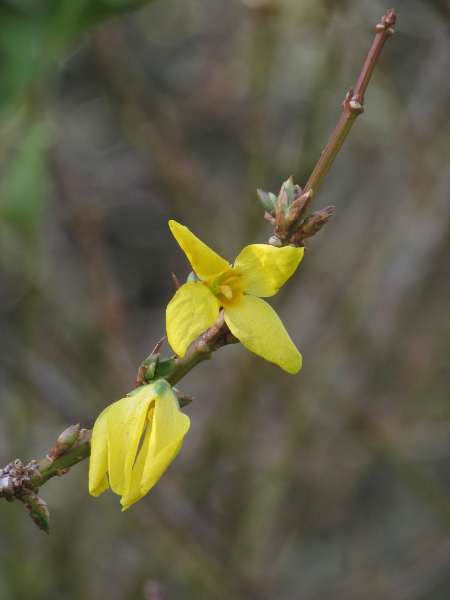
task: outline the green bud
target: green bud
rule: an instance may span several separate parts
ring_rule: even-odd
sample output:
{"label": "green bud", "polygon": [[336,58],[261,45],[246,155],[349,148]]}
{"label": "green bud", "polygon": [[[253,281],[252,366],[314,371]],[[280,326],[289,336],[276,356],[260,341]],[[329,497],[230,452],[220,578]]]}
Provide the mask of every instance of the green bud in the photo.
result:
{"label": "green bud", "polygon": [[149,381],[153,379],[156,369],[157,365],[157,361],[155,361],[151,363],[147,369],[144,375],[144,379],[147,381]]}
{"label": "green bud", "polygon": [[293,180],[292,176],[286,181],[285,181],[283,185],[286,192],[287,198],[287,204],[288,206],[293,202],[294,198],[294,187]]}
{"label": "green bud", "polygon": [[181,392],[176,388],[172,388],[172,390],[176,396],[178,400],[180,407],[181,408],[188,405],[189,404],[194,400],[194,397],[190,395],[185,394]]}
{"label": "green bud", "polygon": [[153,352],[153,353],[145,359],[139,368],[137,373],[136,380],[136,387],[138,388],[153,378],[155,372],[156,366],[158,363],[160,355],[156,350],[160,347],[158,346]]}
{"label": "green bud", "polygon": [[49,518],[50,514],[46,504],[44,500],[39,497],[33,492],[24,500],[24,504],[30,516],[38,528],[49,534]]}
{"label": "green bud", "polygon": [[177,359],[174,359],[164,359],[160,360],[156,368],[155,377],[162,377],[166,379],[172,374],[178,365]]}
{"label": "green bud", "polygon": [[275,195],[269,192],[267,192],[263,191],[265,190],[257,189],[257,193],[260,200],[262,204],[266,211],[270,212],[274,210],[276,201],[277,199]]}
{"label": "green bud", "polygon": [[57,444],[59,448],[65,450],[72,446],[77,440],[79,436],[80,432],[80,424],[76,424],[67,428],[66,430],[61,433],[57,440]]}
{"label": "green bud", "polygon": [[151,354],[143,361],[142,365],[148,367],[152,365],[153,363],[157,362],[159,358],[159,354]]}
{"label": "green bud", "polygon": [[142,366],[147,367],[144,374],[144,380],[148,381],[154,378],[155,371],[160,358],[160,353],[150,355],[144,362]]}

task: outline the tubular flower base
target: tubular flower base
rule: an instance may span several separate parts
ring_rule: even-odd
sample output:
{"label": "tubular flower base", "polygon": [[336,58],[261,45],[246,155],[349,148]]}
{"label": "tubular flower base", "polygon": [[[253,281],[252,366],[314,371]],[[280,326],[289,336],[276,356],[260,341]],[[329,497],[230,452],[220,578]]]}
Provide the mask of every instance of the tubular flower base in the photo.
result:
{"label": "tubular flower base", "polygon": [[168,340],[175,352],[182,357],[190,344],[196,337],[214,325],[222,307],[225,321],[231,332],[246,348],[265,359],[278,365],[289,373],[297,373],[301,367],[302,361],[301,355],[290,338],[276,312],[261,298],[273,296],[295,271],[303,256],[304,248],[288,246],[280,248],[263,244],[249,245],[242,250],[232,266],[203,243],[185,227],[172,220],[169,225],[174,236],[188,258],[199,281],[189,281],[180,287],[168,306],[166,316]]}
{"label": "tubular flower base", "polygon": [[179,451],[190,424],[189,417],[180,411],[178,400],[165,380],[158,380],[150,384],[140,387],[138,392],[114,403],[105,409],[96,420],[92,434],[89,479],[89,490],[92,495],[97,496],[110,486],[113,491],[121,496],[121,503],[124,510],[141,498],[155,485]]}

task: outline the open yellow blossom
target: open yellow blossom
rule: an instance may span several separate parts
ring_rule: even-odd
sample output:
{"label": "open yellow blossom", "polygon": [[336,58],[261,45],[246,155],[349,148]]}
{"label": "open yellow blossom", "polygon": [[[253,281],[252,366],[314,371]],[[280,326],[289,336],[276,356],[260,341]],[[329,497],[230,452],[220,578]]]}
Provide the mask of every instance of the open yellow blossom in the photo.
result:
{"label": "open yellow blossom", "polygon": [[249,245],[242,250],[232,266],[202,242],[184,226],[174,221],[169,221],[170,228],[177,241],[187,256],[199,281],[189,281],[180,287],[168,306],[166,316],[168,341],[178,356],[184,356],[187,348],[194,339],[213,325],[222,307],[224,311],[224,319],[230,330],[246,348],[267,360],[277,364],[289,373],[297,373],[301,367],[302,361],[300,354],[290,338],[277,314],[262,298],[273,296],[295,271],[303,256],[304,249],[290,246],[279,248],[270,245],[260,244]]}
{"label": "open yellow blossom", "polygon": [[89,490],[92,495],[97,496],[110,486],[113,491],[121,496],[121,503],[124,510],[145,495],[156,483],[180,450],[184,436],[188,431],[190,424],[189,417],[180,411],[178,400],[166,381],[161,379],[147,385],[142,386],[137,393],[116,402],[105,409],[96,420],[92,433],[89,478]]}

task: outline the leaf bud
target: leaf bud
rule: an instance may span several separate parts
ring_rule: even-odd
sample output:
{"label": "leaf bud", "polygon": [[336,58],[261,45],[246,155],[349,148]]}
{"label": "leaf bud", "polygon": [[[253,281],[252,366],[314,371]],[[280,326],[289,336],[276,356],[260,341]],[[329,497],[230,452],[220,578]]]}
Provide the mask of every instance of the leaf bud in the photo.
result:
{"label": "leaf bud", "polygon": [[276,222],[275,219],[274,215],[270,214],[272,213],[265,212],[264,217],[270,224],[274,226]]}
{"label": "leaf bud", "polygon": [[315,212],[310,215],[304,220],[299,229],[302,235],[302,239],[315,235],[325,224],[331,216],[334,206],[330,206],[325,208],[320,211]]}
{"label": "leaf bud", "polygon": [[186,406],[192,402],[195,398],[192,396],[181,392],[176,388],[172,388],[172,390],[177,398],[179,403],[180,408],[182,408]]}
{"label": "leaf bud", "polygon": [[260,200],[262,204],[266,211],[270,213],[274,210],[277,198],[274,194],[270,192],[266,192],[260,189],[257,189],[257,193]]}
{"label": "leaf bud", "polygon": [[155,374],[156,378],[161,377],[166,378],[171,375],[178,365],[178,360],[171,358],[159,360],[156,370]]}
{"label": "leaf bud", "polygon": [[292,225],[296,223],[301,217],[308,208],[311,202],[313,195],[312,189],[307,192],[296,199],[295,199],[290,206],[288,211],[286,215],[286,222],[288,225]]}
{"label": "leaf bud", "polygon": [[80,432],[80,424],[76,424],[69,427],[61,433],[57,440],[56,444],[61,450],[65,450],[72,446],[77,440],[79,436]]}
{"label": "leaf bud", "polygon": [[284,212],[280,211],[275,213],[275,220],[276,226],[279,230],[283,230],[284,229],[286,225],[286,221]]}
{"label": "leaf bud", "polygon": [[283,185],[286,192],[287,198],[287,205],[289,206],[294,200],[294,189],[293,178],[291,175],[289,179],[285,181]]}
{"label": "leaf bud", "polygon": [[24,501],[25,508],[26,508],[30,516],[38,528],[49,534],[49,520],[50,514],[45,501],[34,493],[31,493]]}
{"label": "leaf bud", "polygon": [[285,183],[283,183],[280,190],[276,203],[275,210],[277,212],[285,212],[287,207],[288,207],[289,202],[288,201],[288,194],[286,188]]}

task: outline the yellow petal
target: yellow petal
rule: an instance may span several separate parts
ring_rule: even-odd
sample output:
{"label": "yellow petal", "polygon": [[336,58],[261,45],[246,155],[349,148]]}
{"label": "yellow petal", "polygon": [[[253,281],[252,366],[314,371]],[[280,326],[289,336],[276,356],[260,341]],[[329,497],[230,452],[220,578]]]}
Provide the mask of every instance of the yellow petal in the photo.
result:
{"label": "yellow petal", "polygon": [[168,223],[175,238],[188,258],[193,269],[199,278],[203,281],[208,281],[216,278],[229,268],[229,263],[218,255],[199,239],[186,227],[172,220]]}
{"label": "yellow petal", "polygon": [[109,408],[107,415],[107,429],[109,453],[108,470],[110,487],[116,493],[122,496],[128,493],[133,469],[140,440],[143,433],[149,407],[154,399],[154,394],[151,385],[145,385],[138,393],[112,404]]}
{"label": "yellow petal", "polygon": [[297,248],[290,246],[279,248],[270,245],[260,244],[254,244],[244,248],[236,259],[234,266],[235,270],[243,276],[241,284],[245,293],[256,296],[263,297],[268,297],[277,293],[279,289],[291,276],[295,271],[303,256],[304,252],[304,248]]}
{"label": "yellow petal", "polygon": [[143,496],[140,491],[142,477],[143,467],[147,455],[149,450],[149,443],[151,435],[152,426],[151,422],[148,422],[145,433],[138,456],[135,463],[133,471],[131,476],[130,483],[127,493],[122,496],[121,501],[122,507],[123,505],[122,511],[126,510],[126,509]]}
{"label": "yellow petal", "polygon": [[145,437],[133,470],[131,484],[128,494],[123,497],[121,501],[124,510],[141,498],[155,485],[180,450],[184,437],[190,426],[190,421],[188,416],[181,412],[178,401],[167,382],[159,380],[150,385],[153,389],[155,404],[152,420],[148,425]]}
{"label": "yellow petal", "polygon": [[176,293],[174,297],[168,305],[166,313],[166,326],[169,344],[178,355],[182,357],[185,353],[188,346],[196,337],[205,331],[214,324],[219,314],[220,304],[219,302],[206,285],[199,281],[191,281],[183,285]]}
{"label": "yellow petal", "polygon": [[106,428],[106,419],[107,413],[110,407],[107,407],[99,416],[96,421],[92,432],[91,443],[91,452],[89,468],[89,491],[93,496],[97,496],[109,487],[108,480],[106,474],[108,467],[108,444]]}
{"label": "yellow petal", "polygon": [[243,296],[226,306],[224,312],[225,321],[232,332],[246,348],[265,359],[278,365],[286,371],[293,374],[300,370],[302,362],[301,356],[289,336],[277,314],[265,301],[253,296]]}

